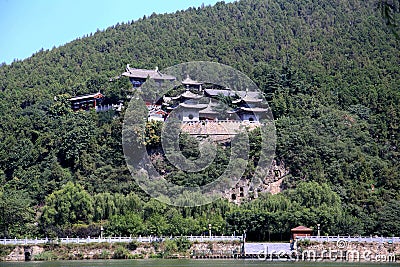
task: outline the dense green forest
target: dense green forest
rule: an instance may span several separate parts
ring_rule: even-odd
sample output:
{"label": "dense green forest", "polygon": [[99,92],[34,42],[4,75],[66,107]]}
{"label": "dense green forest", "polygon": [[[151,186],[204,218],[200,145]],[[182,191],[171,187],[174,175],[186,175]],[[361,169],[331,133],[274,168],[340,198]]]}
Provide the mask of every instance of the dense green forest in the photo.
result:
{"label": "dense green forest", "polygon": [[[375,1],[347,0],[249,0],[190,9],[169,14],[156,15],[116,25],[50,50],[39,51],[26,60],[0,66],[0,237],[71,236],[98,235],[101,224],[107,235],[159,235],[204,234],[210,222],[214,234],[241,234],[245,229],[250,240],[288,239],[290,228],[301,224],[311,227],[321,224],[322,234],[400,235],[400,151],[400,71],[399,42],[386,26]],[[69,96],[100,91],[111,101],[127,99],[131,85],[126,78],[114,79],[124,71],[126,64],[139,68],[164,68],[183,62],[200,60],[217,62],[232,66],[250,77],[264,94],[273,110],[277,132],[276,158],[284,162],[291,172],[284,180],[286,191],[276,195],[266,195],[238,206],[221,199],[209,205],[193,208],[171,207],[150,198],[136,185],[126,166],[121,143],[123,113],[72,112],[67,101]],[[150,146],[158,143],[155,132],[148,135]],[[181,177],[175,176],[171,180],[183,183]]]}

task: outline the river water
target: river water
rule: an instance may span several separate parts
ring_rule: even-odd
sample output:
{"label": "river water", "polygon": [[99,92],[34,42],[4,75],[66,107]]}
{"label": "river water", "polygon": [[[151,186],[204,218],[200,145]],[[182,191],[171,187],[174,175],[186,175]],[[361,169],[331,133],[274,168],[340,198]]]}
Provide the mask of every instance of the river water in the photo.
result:
{"label": "river water", "polygon": [[307,266],[316,267],[339,267],[343,266],[347,267],[358,267],[365,266],[370,267],[395,266],[399,267],[400,263],[360,263],[338,262],[274,262],[254,260],[206,260],[176,260],[170,259],[166,260],[162,259],[151,259],[147,260],[97,260],[75,261],[59,261],[37,262],[0,262],[0,266],[6,266],[17,267],[21,266],[34,267],[98,267],[106,266],[113,267],[123,267],[127,266],[134,267],[200,267],[208,266],[213,267],[239,267],[243,266],[256,267],[266,266],[275,267],[309,267]]}

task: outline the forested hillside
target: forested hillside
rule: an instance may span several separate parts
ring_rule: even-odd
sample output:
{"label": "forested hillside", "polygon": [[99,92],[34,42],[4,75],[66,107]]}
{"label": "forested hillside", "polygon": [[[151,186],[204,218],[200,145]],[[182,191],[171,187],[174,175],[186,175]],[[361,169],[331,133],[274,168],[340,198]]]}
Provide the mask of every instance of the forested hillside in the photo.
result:
{"label": "forested hillside", "polygon": [[[289,229],[300,224],[313,227],[320,222],[323,234],[367,234],[400,235],[400,157],[399,152],[400,128],[400,72],[399,41],[386,29],[373,0],[250,0],[190,9],[172,14],[152,15],[139,20],[116,25],[50,50],[40,51],[28,59],[0,66],[0,226],[1,236],[18,237],[48,235],[97,235],[102,224],[107,234],[124,235],[152,234],[157,235],[203,234],[211,222],[214,234],[230,234],[247,230],[249,239],[288,238]],[[121,142],[122,114],[71,111],[67,100],[69,96],[100,91],[111,100],[126,100],[131,86],[127,78],[114,79],[124,71],[126,64],[139,68],[163,68],[183,62],[198,60],[220,62],[238,69],[255,81],[269,102],[274,114],[278,137],[276,158],[283,161],[291,171],[285,180],[286,191],[277,195],[265,195],[254,201],[237,206],[222,200],[206,206],[195,208],[170,207],[149,198],[135,184],[125,164]]]}

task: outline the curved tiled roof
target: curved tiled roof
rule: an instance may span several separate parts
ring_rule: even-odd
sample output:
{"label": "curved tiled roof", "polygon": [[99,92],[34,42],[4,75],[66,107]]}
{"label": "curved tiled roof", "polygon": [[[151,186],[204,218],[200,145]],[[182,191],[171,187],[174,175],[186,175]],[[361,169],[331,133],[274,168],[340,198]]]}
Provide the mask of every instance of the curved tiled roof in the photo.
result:
{"label": "curved tiled roof", "polygon": [[204,91],[207,95],[212,96],[217,96],[221,94],[225,96],[235,96],[235,92],[230,90],[214,89],[205,89]]}
{"label": "curved tiled roof", "polygon": [[231,102],[236,103],[244,102],[247,103],[260,103],[264,100],[259,96],[259,92],[242,91],[238,91],[237,94],[240,98],[240,99]]}
{"label": "curved tiled roof", "polygon": [[71,101],[83,100],[84,99],[101,98],[105,96],[99,92],[91,94],[76,96],[69,99]]}
{"label": "curved tiled roof", "polygon": [[176,97],[172,97],[172,99],[178,99],[182,98],[191,99],[198,99],[202,98],[202,96],[197,94],[195,94],[188,90],[185,91],[185,92],[180,95]]}
{"label": "curved tiled roof", "polygon": [[313,231],[313,230],[304,226],[297,226],[299,227],[292,228],[291,231]]}
{"label": "curved tiled roof", "polygon": [[217,106],[217,104],[213,103],[212,104],[210,100],[210,102],[205,109],[200,110],[199,113],[202,114],[217,114],[219,113],[212,108]]}
{"label": "curved tiled roof", "polygon": [[207,107],[207,104],[194,104],[180,103],[179,106],[185,108],[199,109],[203,109]]}
{"label": "curved tiled roof", "polygon": [[258,107],[248,108],[244,107],[239,108],[244,111],[253,112],[266,112],[269,110],[267,109]]}
{"label": "curved tiled roof", "polygon": [[138,78],[147,79],[148,77],[152,79],[161,80],[176,80],[176,77],[169,75],[161,73],[157,68],[153,70],[141,69],[133,68],[129,67],[128,63],[126,70],[122,75],[127,77]]}
{"label": "curved tiled roof", "polygon": [[181,83],[185,85],[201,85],[204,83],[196,81],[191,79],[188,74],[187,76]]}

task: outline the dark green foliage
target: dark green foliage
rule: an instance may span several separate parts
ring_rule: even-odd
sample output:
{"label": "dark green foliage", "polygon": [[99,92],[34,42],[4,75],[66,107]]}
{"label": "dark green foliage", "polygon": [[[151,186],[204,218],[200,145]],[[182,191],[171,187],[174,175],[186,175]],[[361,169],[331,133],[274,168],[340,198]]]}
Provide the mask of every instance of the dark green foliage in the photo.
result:
{"label": "dark green foliage", "polygon": [[1,244],[0,247],[0,257],[3,257],[1,258],[8,256],[15,248],[15,246],[11,245],[5,245]]}
{"label": "dark green foliage", "polygon": [[58,232],[59,236],[78,237],[88,237],[88,236],[92,237],[96,237],[101,235],[101,226],[98,224],[93,223],[89,224],[75,224],[70,227],[66,227],[61,231],[63,232]]}
{"label": "dark green foliage", "polygon": [[317,182],[299,183],[298,188],[289,190],[280,195],[263,195],[259,198],[240,207],[240,209],[228,214],[227,220],[230,230],[240,234],[247,231],[247,237],[251,240],[264,240],[289,239],[290,229],[300,225],[309,225],[315,227],[319,223],[322,227],[322,233],[337,234],[333,228],[344,214],[341,201],[337,195],[325,184],[319,185]]}
{"label": "dark green foliage", "polygon": [[127,249],[132,250],[130,251],[136,250],[139,245],[139,243],[135,241],[133,241],[127,244]]}
{"label": "dark green foliage", "polygon": [[108,236],[137,236],[142,233],[143,233],[144,229],[142,218],[137,214],[131,213],[123,215],[115,215],[109,218],[107,225],[105,225],[105,234]]}
{"label": "dark green foliage", "polygon": [[[381,10],[390,30],[398,31],[398,1],[381,1],[381,9],[376,9],[376,1],[283,1],[248,0],[228,4],[218,3],[214,7],[194,8],[173,14],[156,15],[133,22],[119,24],[51,50],[42,50],[26,60],[0,66],[0,209],[0,230],[5,236],[18,237],[37,234],[35,210],[40,216],[42,236],[46,231],[60,235],[77,224],[105,223],[107,234],[143,234],[164,235],[207,234],[209,222],[213,225],[213,234],[242,234],[245,229],[250,240],[288,238],[290,227],[302,224],[313,227],[320,222],[324,234],[399,234],[399,228],[392,216],[397,214],[395,208],[400,198],[400,164],[399,151],[400,83],[398,42],[383,26]],[[267,195],[238,207],[223,200],[193,209],[169,207],[151,199],[136,185],[126,166],[121,144],[121,135],[124,112],[71,112],[67,98],[72,96],[100,91],[106,95],[108,103],[122,101],[126,104],[133,93],[128,79],[119,77],[128,63],[139,68],[167,67],[178,63],[193,60],[215,61],[235,67],[253,79],[269,102],[275,117],[278,139],[275,157],[291,170],[284,182],[288,192],[274,196]],[[218,145],[216,162],[200,173],[185,174],[176,170],[161,157],[156,159],[156,169],[165,171],[166,179],[181,185],[205,184],[220,176],[230,158],[229,145]],[[132,145],[147,144],[149,153],[160,152],[160,123],[149,123],[146,135],[135,136]],[[259,133],[250,133],[250,162],[245,172],[245,177],[252,177],[259,156]],[[182,136],[179,145],[184,156],[194,159],[199,156],[197,143],[187,136]],[[135,111],[140,115],[131,118],[140,122],[146,119],[144,106],[136,102]],[[194,196],[182,196],[182,203],[193,201]],[[232,99],[220,99],[228,106]],[[148,95],[157,96],[152,90]]]}
{"label": "dark green foliage", "polygon": [[387,203],[381,209],[378,213],[378,227],[379,231],[382,235],[389,236],[398,236],[400,232],[400,220],[399,222],[400,215],[399,204],[400,206],[400,201],[396,200],[392,200]]}
{"label": "dark green foliage", "polygon": [[175,239],[176,245],[177,243],[178,251],[182,252],[186,252],[191,246],[191,243],[187,238],[183,237],[179,237]]}
{"label": "dark green foliage", "polygon": [[400,39],[400,36],[398,31],[399,29],[399,23],[398,23],[400,11],[400,1],[398,0],[382,0],[378,1],[379,9],[380,7],[382,17],[387,27],[390,29],[397,39]]}
{"label": "dark green foliage", "polygon": [[42,226],[45,231],[53,226],[61,228],[67,226],[78,223],[91,223],[93,216],[93,198],[84,190],[82,186],[69,182],[59,190],[58,190],[46,197],[46,204],[43,209],[43,213],[41,219]]}
{"label": "dark green foliage", "polygon": [[126,259],[130,258],[131,255],[129,250],[123,246],[121,245],[117,247],[116,248],[113,254],[112,258],[115,259]]}
{"label": "dark green foliage", "polygon": [[5,190],[0,190],[0,227],[1,235],[5,237],[17,237],[22,238],[26,236],[33,236],[37,234],[37,230],[34,224],[34,219],[35,215],[34,210],[32,207],[32,200],[29,196],[26,191],[22,190],[17,190],[14,188],[8,186],[3,189]]}

